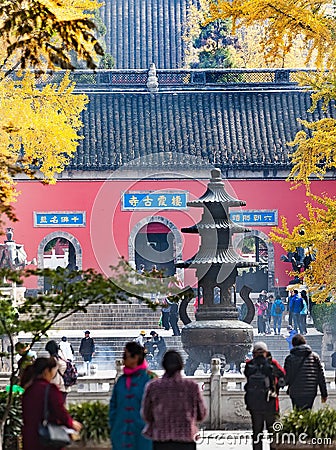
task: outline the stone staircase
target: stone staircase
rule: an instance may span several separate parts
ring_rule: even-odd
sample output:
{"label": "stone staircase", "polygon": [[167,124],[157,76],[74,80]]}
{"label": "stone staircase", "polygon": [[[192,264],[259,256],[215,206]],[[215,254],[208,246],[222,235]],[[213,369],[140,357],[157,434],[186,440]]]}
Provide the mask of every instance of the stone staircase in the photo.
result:
{"label": "stone staircase", "polygon": [[[91,334],[94,339],[96,350],[93,358],[92,363],[97,365],[99,370],[105,370],[107,371],[115,369],[115,361],[122,358],[124,346],[127,342],[134,340],[134,336],[125,336],[95,337],[93,331]],[[168,349],[172,349],[180,351],[185,360],[187,356],[183,350],[180,337],[176,336],[166,336],[164,338]],[[72,345],[75,351],[75,363],[79,368],[82,364],[82,359],[78,352],[81,337],[72,337],[69,341]],[[49,339],[44,338],[35,344],[33,350],[38,353],[45,348],[45,344]],[[50,337],[58,342],[58,339]],[[156,329],[159,334],[161,330]]]}
{"label": "stone staircase", "polygon": [[[262,336],[254,335],[254,342],[262,341],[266,343],[269,350],[274,358],[275,358],[282,366],[286,357],[289,353],[289,349],[287,341],[280,335],[268,335]],[[308,345],[310,345],[313,351],[321,355],[322,345],[322,339],[323,335],[312,328],[310,328],[307,335],[305,336]],[[282,329],[283,333],[286,334],[286,329]]]}
{"label": "stone staircase", "polygon": [[[99,370],[115,370],[115,360],[121,359],[125,343],[134,339],[142,328],[148,333],[152,328],[164,337],[168,348],[180,351],[185,360],[187,356],[183,349],[180,337],[171,337],[171,331],[167,332],[163,331],[158,325],[161,313],[160,308],[154,311],[149,308],[146,304],[135,301],[131,303],[121,303],[106,305],[93,305],[89,307],[87,313],[77,313],[61,322],[49,333],[50,339],[54,339],[58,342],[63,334],[67,335],[69,341],[74,346],[76,363],[80,366],[82,362],[81,356],[77,353],[84,330],[89,329],[96,345],[96,352],[93,359],[93,363],[98,365]],[[254,342],[265,341],[273,356],[282,365],[285,358],[289,353],[288,343],[282,336],[274,335],[258,336],[255,328]],[[314,351],[321,355],[322,335],[312,328],[308,328],[307,341]],[[34,345],[34,350],[38,351],[44,348],[47,338]],[[188,307],[188,314],[193,321],[194,315],[192,303]],[[285,326],[281,333],[286,334]],[[251,324],[256,326],[255,319]],[[184,325],[179,322],[180,328]]]}
{"label": "stone staircase", "polygon": [[129,303],[124,302],[115,304],[108,304],[92,305],[87,308],[87,313],[79,312],[59,322],[54,328],[59,330],[66,329],[77,329],[83,331],[86,329],[135,329],[141,328],[148,329],[157,328],[161,314],[160,308],[153,310],[143,303]]}

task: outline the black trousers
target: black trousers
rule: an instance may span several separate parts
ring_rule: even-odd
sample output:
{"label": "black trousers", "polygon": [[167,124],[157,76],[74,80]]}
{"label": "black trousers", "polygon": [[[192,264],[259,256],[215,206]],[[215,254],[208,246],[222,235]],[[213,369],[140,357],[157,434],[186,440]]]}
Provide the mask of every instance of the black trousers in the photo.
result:
{"label": "black trousers", "polygon": [[295,407],[298,409],[306,410],[307,409],[312,409],[315,398],[315,396],[313,397],[297,397],[291,398],[293,408]]}
{"label": "black trousers", "polygon": [[[252,430],[253,446],[253,450],[262,450],[262,441],[264,426],[266,423],[266,428],[270,433],[274,433],[273,426],[274,422],[279,418],[279,414],[274,411],[258,412],[260,411],[250,411],[252,422]],[[273,446],[271,442],[270,449],[272,450]]]}
{"label": "black trousers", "polygon": [[170,441],[162,442],[154,441],[153,444],[153,450],[196,450],[196,443],[194,442],[188,443],[184,442],[180,442]]}

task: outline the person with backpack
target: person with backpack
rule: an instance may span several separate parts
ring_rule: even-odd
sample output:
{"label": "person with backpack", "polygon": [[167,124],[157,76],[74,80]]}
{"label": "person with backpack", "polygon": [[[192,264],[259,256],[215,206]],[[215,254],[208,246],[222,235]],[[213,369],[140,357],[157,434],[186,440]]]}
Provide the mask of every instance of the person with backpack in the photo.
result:
{"label": "person with backpack", "polygon": [[281,297],[277,296],[272,306],[271,313],[272,318],[273,316],[273,326],[275,336],[276,334],[280,335],[282,322],[282,317],[283,313],[285,310],[285,306],[282,301]]}
{"label": "person with backpack", "polygon": [[313,352],[309,345],[308,346],[305,339],[301,334],[296,334],[292,340],[293,347],[286,359],[284,365],[286,373],[285,380],[287,385],[289,386],[288,391],[292,402],[293,408],[302,409],[311,409],[317,394],[317,387],[319,387],[321,395],[321,402],[325,403],[328,396],[327,388],[324,371],[319,356]]}
{"label": "person with backpack", "polygon": [[63,402],[65,403],[67,395],[71,388],[65,386],[63,375],[65,373],[67,366],[64,354],[60,349],[56,341],[51,340],[46,343],[45,348],[49,355],[55,359],[57,364],[57,370],[54,377],[51,381],[51,383],[55,384],[61,392],[63,398]]}
{"label": "person with backpack", "polygon": [[[253,358],[246,362],[244,373],[247,379],[247,381],[244,387],[245,391],[245,402],[247,410],[251,413],[252,425],[253,450],[262,450],[262,438],[265,423],[269,432],[273,432],[273,425],[279,416],[278,379],[285,377],[285,371],[275,359],[271,358],[268,352],[267,345],[263,342],[256,342],[253,348]],[[270,449],[274,448],[271,442]]]}

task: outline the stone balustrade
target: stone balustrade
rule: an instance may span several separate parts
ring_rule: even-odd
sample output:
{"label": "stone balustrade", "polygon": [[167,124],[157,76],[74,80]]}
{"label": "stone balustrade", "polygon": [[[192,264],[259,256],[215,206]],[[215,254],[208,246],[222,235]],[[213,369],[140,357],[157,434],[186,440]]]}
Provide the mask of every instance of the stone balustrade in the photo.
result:
{"label": "stone balustrade", "polygon": [[[244,391],[245,377],[240,374],[233,374],[225,373],[223,377],[213,364],[211,375],[198,375],[191,377],[194,381],[198,383],[203,393],[206,404],[209,412],[208,417],[204,424],[205,428],[210,429],[231,429],[240,428],[244,429],[250,427],[250,417],[244,403]],[[92,401],[97,400],[108,403],[110,399],[113,386],[115,382],[115,371],[112,377],[103,377],[98,374],[88,377],[79,377],[77,385],[73,386],[68,396],[68,403],[80,403],[84,401]],[[333,372],[329,371],[326,374],[329,395],[327,404],[336,409],[336,397],[335,376]],[[291,409],[291,401],[284,388],[280,392],[280,409],[282,413]],[[8,383],[10,377],[0,374],[0,389],[3,389]],[[316,409],[321,407],[320,398],[318,395],[314,405]]]}
{"label": "stone balustrade", "polygon": [[[195,376],[189,377],[198,383],[203,393],[206,404],[209,412],[207,420],[204,424],[207,429],[232,429],[237,427],[246,428],[250,427],[250,416],[245,407],[244,400],[244,387],[246,380],[244,376],[239,374],[226,374],[222,377],[219,372],[209,375]],[[114,383],[115,378],[84,377],[79,379],[78,384],[72,388],[72,392],[68,395],[69,402],[79,402],[93,400],[109,401]],[[327,372],[326,376],[329,395],[327,404],[336,409],[336,396],[335,377],[333,372]],[[291,409],[291,401],[284,388],[280,392],[280,409],[282,413]],[[320,397],[318,396],[315,402],[314,408],[321,408]]]}
{"label": "stone balustrade", "polygon": [[[222,377],[216,367],[212,366],[212,375],[198,375],[191,377],[200,386],[209,412],[207,420],[204,423],[204,427],[211,430],[234,429],[238,427],[244,429],[250,427],[250,416],[245,407],[244,400],[244,385],[246,380],[244,375],[225,373]],[[114,370],[112,376],[103,377],[98,374],[87,377],[80,377],[77,384],[71,388],[71,391],[68,396],[68,403],[80,403],[84,401],[91,401],[98,400],[108,404],[116,378]],[[333,372],[329,371],[326,374],[329,395],[327,404],[336,410],[336,397],[335,376]],[[284,388],[280,392],[280,409],[282,413],[291,409],[291,401]],[[8,375],[0,374],[0,389],[3,389],[8,383],[9,379]],[[315,401],[314,408],[319,409],[321,406],[319,395]]]}

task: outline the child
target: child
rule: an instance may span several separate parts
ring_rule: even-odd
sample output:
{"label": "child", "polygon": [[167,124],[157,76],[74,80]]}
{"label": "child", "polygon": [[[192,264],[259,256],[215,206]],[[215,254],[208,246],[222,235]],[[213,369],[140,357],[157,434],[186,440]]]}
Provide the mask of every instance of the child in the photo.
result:
{"label": "child", "polygon": [[293,336],[297,334],[297,332],[291,325],[287,326],[288,335],[287,336],[283,335],[283,336],[286,340],[287,341],[289,346],[289,350],[291,350],[293,348],[292,341]]}

